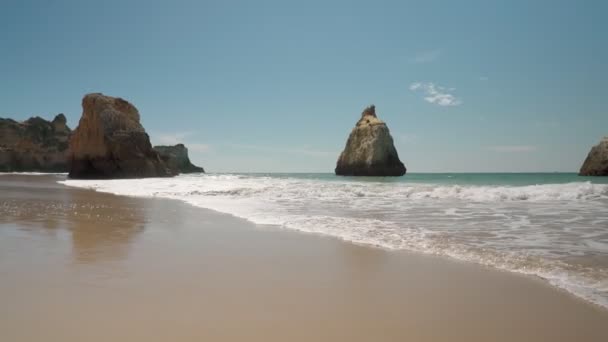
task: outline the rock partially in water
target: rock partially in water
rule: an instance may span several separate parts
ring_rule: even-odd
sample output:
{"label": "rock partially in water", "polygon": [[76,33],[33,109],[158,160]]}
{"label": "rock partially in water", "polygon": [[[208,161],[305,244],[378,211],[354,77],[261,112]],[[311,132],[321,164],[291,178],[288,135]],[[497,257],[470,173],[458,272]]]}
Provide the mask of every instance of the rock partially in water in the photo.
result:
{"label": "rock partially in water", "polygon": [[590,151],[580,170],[579,175],[584,176],[608,176],[608,136],[602,139],[599,144],[593,147]]}
{"label": "rock partially in water", "polygon": [[107,96],[100,93],[86,94],[82,101],[83,113],[78,126],[73,133],[70,142],[70,155],[71,163],[69,177],[74,178],[90,179],[101,178],[135,178],[172,176],[176,174],[166,164],[152,147],[148,135],[140,122],[140,115],[136,107],[124,99]]}
{"label": "rock partially in water", "polygon": [[154,146],[154,150],[156,150],[165,163],[173,170],[180,173],[204,173],[204,168],[193,165],[190,160],[188,154],[188,149],[182,144],[178,144],[173,146]]}
{"label": "rock partially in water", "polygon": [[406,173],[406,169],[403,163],[399,159],[392,137],[386,124],[378,118],[375,112],[375,106],[372,105],[364,110],[360,119],[350,134],[344,150],[339,157],[335,171],[336,175],[353,176],[401,176]]}
{"label": "rock partially in water", "polygon": [[53,121],[48,121],[39,117],[33,117],[23,122],[0,118],[0,172],[68,172],[68,143],[71,132],[70,128],[66,125],[66,117],[62,114],[58,114]]}

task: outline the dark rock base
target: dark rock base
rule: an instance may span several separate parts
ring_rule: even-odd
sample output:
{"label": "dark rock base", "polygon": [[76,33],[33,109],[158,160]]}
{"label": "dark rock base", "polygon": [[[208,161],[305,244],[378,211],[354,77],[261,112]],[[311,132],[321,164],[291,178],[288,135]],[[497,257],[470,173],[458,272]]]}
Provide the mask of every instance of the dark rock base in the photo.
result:
{"label": "dark rock base", "polygon": [[335,174],[342,176],[401,176],[405,175],[407,170],[403,164],[397,164],[393,165],[371,165],[373,166],[365,165],[338,165],[335,169]]}
{"label": "dark rock base", "polygon": [[159,177],[171,177],[177,174],[170,170],[161,162],[155,162],[143,159],[121,160],[120,162],[105,158],[92,158],[90,159],[76,159],[72,160],[69,175],[70,178],[79,179],[100,179],[123,178],[136,178]]}

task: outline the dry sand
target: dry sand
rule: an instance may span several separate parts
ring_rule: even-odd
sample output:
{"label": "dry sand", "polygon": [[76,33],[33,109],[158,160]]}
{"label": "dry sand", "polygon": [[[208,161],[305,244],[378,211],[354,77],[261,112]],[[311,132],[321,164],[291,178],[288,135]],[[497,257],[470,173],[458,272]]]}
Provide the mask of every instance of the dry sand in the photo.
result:
{"label": "dry sand", "polygon": [[535,278],[503,272],[441,258],[354,245],[334,239],[254,225],[233,217],[167,200],[127,198],[64,187],[55,183],[57,176],[2,176],[0,180],[0,341],[520,341],[608,341],[608,310],[586,303]]}

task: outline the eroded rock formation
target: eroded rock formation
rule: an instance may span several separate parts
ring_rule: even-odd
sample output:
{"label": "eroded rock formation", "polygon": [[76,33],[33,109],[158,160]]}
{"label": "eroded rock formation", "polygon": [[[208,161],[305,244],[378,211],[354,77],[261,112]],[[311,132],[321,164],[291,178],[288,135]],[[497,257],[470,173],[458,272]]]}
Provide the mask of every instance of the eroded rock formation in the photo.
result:
{"label": "eroded rock formation", "polygon": [[78,126],[74,131],[70,140],[70,158],[71,164],[69,176],[73,178],[128,178],[161,177],[175,175],[152,147],[148,135],[140,122],[140,116],[138,110],[130,103],[124,99],[107,96],[100,93],[86,94],[82,101],[83,113]]}
{"label": "eroded rock formation", "polygon": [[584,176],[608,176],[608,136],[602,139],[599,144],[598,144],[591,149],[580,170],[579,175]]}
{"label": "eroded rock formation", "polygon": [[176,170],[180,173],[195,173],[204,172],[204,168],[193,165],[190,160],[188,154],[188,149],[182,144],[178,144],[173,146],[155,146],[154,148],[159,154],[163,160],[172,170]]}
{"label": "eroded rock formation", "polygon": [[71,131],[66,124],[66,117],[62,114],[58,114],[53,121],[48,121],[38,117],[34,117],[22,122],[0,118],[0,172],[68,172],[68,142]]}
{"label": "eroded rock formation", "polygon": [[406,169],[403,163],[400,161],[387,125],[376,116],[375,109],[373,105],[364,110],[360,119],[350,134],[344,150],[339,157],[335,171],[336,175],[355,176],[401,176],[406,173]]}

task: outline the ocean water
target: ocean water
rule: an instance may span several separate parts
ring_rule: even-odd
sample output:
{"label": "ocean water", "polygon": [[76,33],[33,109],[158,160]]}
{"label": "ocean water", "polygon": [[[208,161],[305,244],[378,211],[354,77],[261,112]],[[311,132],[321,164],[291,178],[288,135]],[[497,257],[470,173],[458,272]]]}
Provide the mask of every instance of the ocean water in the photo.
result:
{"label": "ocean water", "polygon": [[608,178],[585,178],[574,174],[548,173],[544,174],[411,174],[397,178],[338,177],[332,174],[204,174],[184,175],[173,178],[122,180],[65,180],[63,184],[122,195],[178,199],[193,205],[231,214],[259,224],[268,224],[299,231],[332,236],[358,244],[366,244],[393,250],[406,250],[443,256],[514,272],[535,275],[586,300],[608,308]]}

